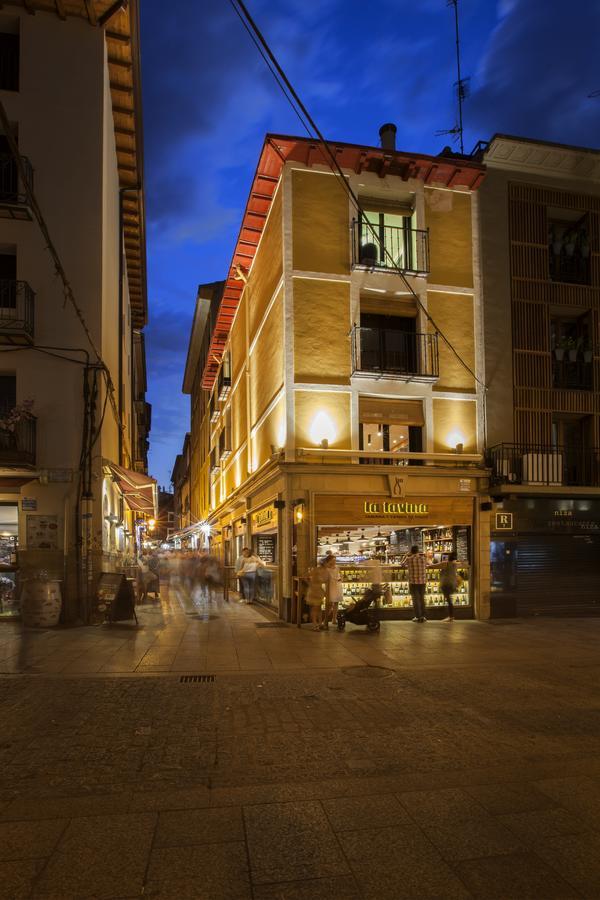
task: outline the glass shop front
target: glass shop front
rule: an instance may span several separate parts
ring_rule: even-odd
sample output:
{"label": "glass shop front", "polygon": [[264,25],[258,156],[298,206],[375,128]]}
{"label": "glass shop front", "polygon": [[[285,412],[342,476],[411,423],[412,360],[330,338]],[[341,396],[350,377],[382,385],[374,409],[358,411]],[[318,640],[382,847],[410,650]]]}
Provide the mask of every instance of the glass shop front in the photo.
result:
{"label": "glass shop front", "polygon": [[456,618],[473,618],[473,596],[471,572],[473,500],[446,498],[391,500],[370,497],[342,498],[323,495],[317,499],[317,558],[321,560],[328,552],[335,555],[342,579],[344,602],[350,603],[362,596],[369,584],[367,573],[370,559],[377,559],[382,569],[382,595],[379,602],[382,619],[410,619],[413,615],[405,558],[413,545],[418,545],[427,557],[425,600],[428,618],[445,618],[447,607],[440,586],[440,568],[451,552],[457,553],[458,571],[462,581],[453,599]]}
{"label": "glass shop front", "polygon": [[278,589],[279,577],[279,520],[278,511],[272,503],[257,510],[251,514],[251,548],[254,554],[260,558],[262,563],[256,572],[255,597],[256,601],[278,609],[279,605]]}

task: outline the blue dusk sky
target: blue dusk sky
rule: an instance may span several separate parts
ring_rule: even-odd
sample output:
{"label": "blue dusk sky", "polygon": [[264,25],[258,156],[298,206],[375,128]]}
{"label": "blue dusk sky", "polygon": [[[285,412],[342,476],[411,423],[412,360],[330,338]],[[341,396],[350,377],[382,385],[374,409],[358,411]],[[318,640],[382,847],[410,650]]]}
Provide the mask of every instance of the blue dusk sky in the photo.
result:
{"label": "blue dusk sky", "polygon": [[[166,486],[189,423],[189,398],[180,393],[197,285],[225,277],[265,133],[302,134],[300,125],[227,0],[144,0],[142,7],[142,45],[148,257],[149,325],[147,329],[148,397],[153,406],[150,473]],[[456,123],[454,15],[444,0],[246,0],[250,10],[326,138],[378,146],[378,127],[389,120],[398,124],[397,149],[435,154],[453,138],[435,135]],[[600,88],[597,60],[600,4],[589,0],[568,4],[560,0],[460,0],[463,76],[470,76],[470,95],[464,106],[466,151],[495,131],[598,148],[600,142],[600,99],[587,96]]]}

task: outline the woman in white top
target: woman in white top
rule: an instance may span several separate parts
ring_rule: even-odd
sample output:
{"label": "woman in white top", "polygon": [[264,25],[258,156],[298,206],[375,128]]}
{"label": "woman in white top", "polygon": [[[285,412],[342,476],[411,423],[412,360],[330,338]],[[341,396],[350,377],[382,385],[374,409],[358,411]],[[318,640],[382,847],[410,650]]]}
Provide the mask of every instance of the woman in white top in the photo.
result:
{"label": "woman in white top", "polygon": [[325,584],[326,591],[325,606],[325,613],[323,627],[327,630],[330,620],[334,625],[337,619],[338,605],[343,600],[343,592],[340,572],[337,566],[335,557],[332,554],[327,556],[323,564],[327,577]]}
{"label": "woman in white top", "polygon": [[241,591],[243,600],[247,603],[252,603],[255,595],[257,569],[262,565],[262,561],[258,556],[254,555],[250,549],[246,547],[242,551],[242,556],[238,564],[238,569],[235,575],[240,579]]}

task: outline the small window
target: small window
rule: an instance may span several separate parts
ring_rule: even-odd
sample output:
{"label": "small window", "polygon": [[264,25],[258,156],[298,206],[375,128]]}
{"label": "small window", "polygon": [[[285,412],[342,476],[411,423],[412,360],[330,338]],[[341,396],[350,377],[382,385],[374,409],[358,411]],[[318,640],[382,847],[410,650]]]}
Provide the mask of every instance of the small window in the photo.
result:
{"label": "small window", "polygon": [[593,335],[593,322],[591,311],[579,316],[552,316],[550,321],[553,379],[553,386],[560,389],[589,390],[593,389],[593,360],[595,349]]}
{"label": "small window", "polygon": [[20,42],[18,33],[7,33],[0,30],[0,90],[11,91],[19,91],[19,68]]}
{"label": "small window", "polygon": [[565,210],[550,208],[548,212],[548,238],[549,272],[551,280],[564,283],[589,284],[591,272],[590,261],[590,232],[587,214],[581,215],[581,211]]}

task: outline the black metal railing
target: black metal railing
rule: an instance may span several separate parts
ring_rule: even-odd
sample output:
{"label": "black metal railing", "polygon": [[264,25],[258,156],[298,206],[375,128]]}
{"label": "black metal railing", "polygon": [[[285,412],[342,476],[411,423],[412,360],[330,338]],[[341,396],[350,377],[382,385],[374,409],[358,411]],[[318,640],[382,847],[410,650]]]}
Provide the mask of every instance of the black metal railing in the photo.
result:
{"label": "black metal railing", "polygon": [[560,389],[583,390],[593,390],[593,366],[592,359],[587,360],[582,355],[572,361],[566,354],[561,360],[553,359],[552,378],[553,387]]}
{"label": "black metal railing", "polygon": [[17,416],[10,416],[13,411],[6,406],[0,406],[0,465],[7,466],[35,465],[36,457],[36,418],[28,413],[21,413]]}
{"label": "black metal railing", "polygon": [[397,269],[410,274],[427,274],[429,270],[429,248],[427,231],[405,227],[370,225],[360,220],[353,220],[353,266],[363,266],[370,269]]}
{"label": "black metal railing", "polygon": [[33,187],[33,169],[27,157],[20,156],[24,172],[24,179],[22,178],[15,160],[12,154],[0,154],[0,203],[12,205],[26,205],[28,201],[26,186]]}
{"label": "black metal railing", "polygon": [[439,373],[438,337],[437,333],[423,334],[407,332],[394,329],[370,328],[356,326],[353,331],[352,353],[353,357],[353,372],[386,374],[413,380],[438,378]]}
{"label": "black metal railing", "polygon": [[552,281],[574,284],[590,284],[591,272],[591,262],[588,249],[583,253],[577,248],[569,255],[564,250],[559,254],[554,254],[550,248],[549,260],[550,270],[550,277]]}
{"label": "black metal railing", "polygon": [[0,335],[19,336],[26,336],[32,340],[34,332],[34,302],[35,294],[27,282],[21,281],[0,279]]}
{"label": "black metal railing", "polygon": [[552,446],[548,445],[503,443],[488,449],[487,462],[492,471],[492,482],[496,484],[551,485],[580,486],[600,486],[600,449],[566,445]]}

